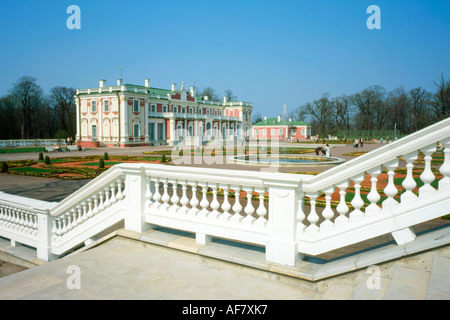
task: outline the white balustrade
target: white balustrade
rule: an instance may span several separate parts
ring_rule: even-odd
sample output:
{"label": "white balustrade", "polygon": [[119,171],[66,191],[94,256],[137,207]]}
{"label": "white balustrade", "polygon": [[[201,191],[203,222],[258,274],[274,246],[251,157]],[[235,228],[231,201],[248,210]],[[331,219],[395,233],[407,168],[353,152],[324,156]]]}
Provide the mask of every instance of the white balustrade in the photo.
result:
{"label": "white balustrade", "polygon": [[[195,233],[198,242],[204,244],[213,236],[265,246],[267,260],[293,266],[303,254],[317,255],[388,233],[392,234],[397,242],[403,244],[416,239],[411,226],[449,213],[443,211],[450,206],[450,118],[430,127],[314,176],[248,171],[182,167],[148,164],[123,164],[115,166],[58,204],[41,202],[0,193],[0,236],[37,248],[38,257],[49,259],[54,255],[61,255],[121,220],[125,220],[125,228],[141,233],[153,224]],[[414,178],[419,152],[424,154],[423,171],[419,174],[423,185],[418,189]],[[438,141],[443,147],[443,163],[438,168],[432,162]],[[405,170],[406,176],[399,187],[397,170]],[[439,176],[440,180],[435,188],[434,180]],[[379,187],[386,180],[384,188]]]}

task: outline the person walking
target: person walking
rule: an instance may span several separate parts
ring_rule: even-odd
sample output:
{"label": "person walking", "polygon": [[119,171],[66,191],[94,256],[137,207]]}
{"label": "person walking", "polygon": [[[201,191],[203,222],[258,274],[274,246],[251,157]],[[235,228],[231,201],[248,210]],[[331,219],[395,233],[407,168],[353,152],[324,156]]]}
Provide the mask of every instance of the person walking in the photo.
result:
{"label": "person walking", "polygon": [[329,144],[326,144],[325,150],[326,152],[326,157],[330,157],[330,149]]}

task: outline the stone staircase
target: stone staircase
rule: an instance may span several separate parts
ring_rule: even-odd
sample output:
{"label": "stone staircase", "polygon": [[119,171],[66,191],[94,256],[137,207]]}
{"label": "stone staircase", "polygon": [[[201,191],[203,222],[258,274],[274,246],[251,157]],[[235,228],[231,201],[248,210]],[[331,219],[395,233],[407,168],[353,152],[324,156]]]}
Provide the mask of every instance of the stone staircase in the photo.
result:
{"label": "stone staircase", "polygon": [[[258,285],[271,287],[270,293],[265,292],[264,297],[269,299],[378,300],[425,300],[450,299],[450,233],[449,228],[442,228],[419,236],[414,243],[407,246],[387,245],[368,252],[364,252],[322,264],[313,263],[306,261],[294,267],[286,267],[265,262],[263,250],[242,244],[232,244],[226,241],[216,240],[204,245],[199,245],[189,233],[159,228],[141,234],[119,229],[104,236],[96,242],[82,248],[61,259],[50,262],[38,261],[32,249],[21,246],[11,247],[9,241],[0,239],[0,259],[9,256],[11,262],[41,265],[39,268],[31,268],[28,278],[26,271],[0,280],[0,297],[7,297],[6,291],[2,292],[2,283],[13,285],[13,277],[25,277],[21,281],[33,283],[33,279],[41,276],[37,269],[42,269],[42,274],[46,274],[46,269],[64,271],[54,266],[67,260],[73,264],[88,265],[98,265],[96,261],[86,262],[84,254],[91,255],[91,259],[104,260],[101,252],[111,252],[109,248],[114,242],[125,243],[132,248],[161,248],[167,250],[174,259],[182,254],[192,253],[185,256],[186,262],[191,259],[201,259],[201,268],[211,268],[211,275],[218,269],[226,273],[228,269],[237,270],[238,274],[248,275],[251,282],[258,281]],[[162,297],[172,299],[174,293],[164,286],[160,286],[156,289],[149,287],[149,292],[153,290],[162,290]],[[220,299],[222,295],[212,296],[204,296],[200,293],[195,299]],[[236,291],[236,298],[250,298],[246,295],[250,289],[243,289],[240,297]],[[39,290],[47,293],[47,288],[44,284]],[[349,265],[353,265],[353,271],[349,272]],[[185,278],[186,284],[194,280]],[[123,259],[115,260],[120,265]],[[123,258],[129,261],[134,258]],[[152,268],[159,268],[156,264]]]}

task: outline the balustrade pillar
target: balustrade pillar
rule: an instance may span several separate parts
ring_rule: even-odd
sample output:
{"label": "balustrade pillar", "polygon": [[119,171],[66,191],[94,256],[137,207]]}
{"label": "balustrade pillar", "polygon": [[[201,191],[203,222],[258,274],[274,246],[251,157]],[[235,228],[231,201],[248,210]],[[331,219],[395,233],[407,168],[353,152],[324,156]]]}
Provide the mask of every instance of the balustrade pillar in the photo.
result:
{"label": "balustrade pillar", "polygon": [[303,257],[298,253],[297,234],[298,196],[297,188],[299,184],[299,180],[285,181],[274,180],[269,174],[265,175],[264,180],[269,192],[269,219],[267,224],[268,228],[268,242],[266,246],[266,260],[268,261],[290,266],[295,266]]}
{"label": "balustrade pillar", "polygon": [[51,248],[53,234],[52,232],[53,226],[53,222],[54,218],[49,214],[49,210],[45,210],[45,211],[37,213],[38,218],[37,225],[38,234],[37,235],[38,239],[37,254],[37,258],[41,259],[45,261],[50,261],[55,257],[52,253],[52,246]]}
{"label": "balustrade pillar", "polygon": [[147,189],[146,177],[143,169],[138,169],[134,170],[127,170],[126,174],[125,183],[127,192],[125,200],[127,201],[126,208],[127,211],[125,215],[125,229],[131,231],[142,233],[150,229],[150,225],[145,222],[145,196]]}

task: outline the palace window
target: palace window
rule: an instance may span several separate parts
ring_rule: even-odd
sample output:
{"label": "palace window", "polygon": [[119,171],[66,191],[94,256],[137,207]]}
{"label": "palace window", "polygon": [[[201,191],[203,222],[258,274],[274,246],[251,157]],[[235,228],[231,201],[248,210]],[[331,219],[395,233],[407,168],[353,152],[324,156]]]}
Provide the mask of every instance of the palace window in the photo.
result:
{"label": "palace window", "polygon": [[104,100],[104,112],[109,112],[109,100]]}
{"label": "palace window", "polygon": [[152,104],[151,107],[151,112],[156,112],[156,105]]}
{"label": "palace window", "polygon": [[139,100],[133,100],[133,112],[138,113],[139,111]]}
{"label": "palace window", "polygon": [[91,103],[91,111],[92,113],[96,113],[97,111],[97,103],[95,102],[98,102],[93,100]]}

